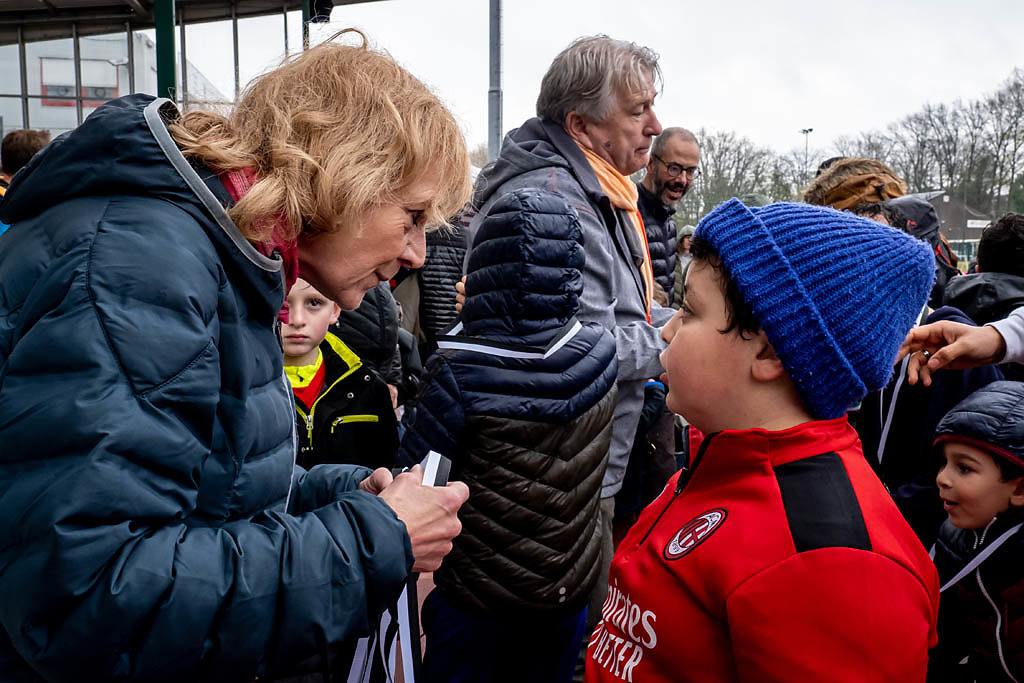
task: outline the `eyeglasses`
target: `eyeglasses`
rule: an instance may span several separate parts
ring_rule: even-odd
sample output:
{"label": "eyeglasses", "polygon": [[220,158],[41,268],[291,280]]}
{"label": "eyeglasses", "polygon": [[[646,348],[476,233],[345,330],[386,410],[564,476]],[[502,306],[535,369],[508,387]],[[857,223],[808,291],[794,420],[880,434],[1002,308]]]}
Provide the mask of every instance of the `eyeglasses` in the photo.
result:
{"label": "eyeglasses", "polygon": [[668,163],[656,155],[651,152],[651,156],[659,162],[665,165],[667,171],[670,177],[675,178],[685,173],[688,179],[692,180],[701,175],[700,168],[696,166],[690,167],[684,167],[677,163]]}

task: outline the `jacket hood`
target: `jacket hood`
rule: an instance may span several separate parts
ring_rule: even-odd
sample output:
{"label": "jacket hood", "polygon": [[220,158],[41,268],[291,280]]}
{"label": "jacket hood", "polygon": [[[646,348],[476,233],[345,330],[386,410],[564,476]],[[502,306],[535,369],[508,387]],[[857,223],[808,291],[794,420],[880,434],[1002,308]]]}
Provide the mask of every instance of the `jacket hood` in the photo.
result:
{"label": "jacket hood", "polygon": [[502,340],[514,339],[522,343],[540,343],[567,323],[579,309],[579,297],[582,292],[582,273],[585,257],[581,242],[582,230],[577,212],[560,196],[541,190],[522,189],[506,194],[496,201],[477,232],[469,261],[466,290],[470,293],[461,311],[466,334]]}
{"label": "jacket hood", "polygon": [[1024,278],[1004,273],[987,272],[956,277],[949,281],[945,288],[943,304],[960,308],[976,323],[981,325],[1005,318],[1015,309],[1024,305]]}
{"label": "jacket hood", "polygon": [[192,212],[203,213],[201,203],[172,164],[154,162],[168,157],[162,143],[173,145],[168,135],[162,142],[154,133],[154,126],[166,135],[165,123],[178,117],[177,109],[166,99],[161,105],[152,96],[136,94],[113,100],[104,104],[86,118],[80,126],[60,136],[33,158],[17,176],[0,207],[0,219],[9,224],[31,217],[58,203],[83,196],[146,195],[164,198]]}
{"label": "jacket hood", "polygon": [[1005,457],[1024,467],[1024,382],[997,381],[980,388],[961,401],[941,420],[936,429],[936,441],[951,440],[973,443],[987,450]]}
{"label": "jacket hood", "polygon": [[602,195],[598,181],[579,147],[560,126],[538,118],[531,118],[520,127],[509,132],[504,139],[499,157],[480,172],[475,185],[473,204],[479,210],[505,182],[519,175],[542,168],[563,168],[576,176],[585,191],[597,197]]}

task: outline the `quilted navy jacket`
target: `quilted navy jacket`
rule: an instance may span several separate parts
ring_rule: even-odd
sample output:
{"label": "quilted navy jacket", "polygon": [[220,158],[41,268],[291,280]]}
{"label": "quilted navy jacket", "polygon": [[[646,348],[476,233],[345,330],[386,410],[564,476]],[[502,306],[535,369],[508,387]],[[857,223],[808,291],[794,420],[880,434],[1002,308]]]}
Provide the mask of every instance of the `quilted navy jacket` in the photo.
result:
{"label": "quilted navy jacket", "polygon": [[369,470],[347,467],[296,468],[291,397],[273,324],[284,296],[280,261],[264,258],[244,239],[195,170],[181,156],[167,130],[165,121],[178,115],[169,101],[134,95],[102,105],[77,129],[57,139],[25,168],[0,206],[0,217],[13,225],[0,242],[0,680],[131,680],[248,681],[275,675],[363,628],[400,590],[413,559],[404,526],[381,500],[353,488]]}
{"label": "quilted navy jacket", "polygon": [[470,261],[462,328],[438,340],[439,349],[428,364],[428,378],[415,405],[407,413],[400,457],[408,462],[420,460],[430,448],[453,459],[451,477],[465,481],[472,494],[459,513],[464,528],[434,579],[450,599],[472,609],[524,614],[581,609],[598,575],[599,553],[598,501],[611,437],[617,367],[614,337],[599,325],[577,323],[584,256],[578,214],[562,197],[542,190],[517,190],[498,199],[478,231]]}
{"label": "quilted navy jacket", "polygon": [[644,223],[654,278],[665,289],[670,305],[673,300],[673,292],[675,280],[675,268],[677,256],[677,236],[674,218],[675,210],[664,205],[659,196],[652,193],[641,183],[637,183],[638,193],[638,208]]}

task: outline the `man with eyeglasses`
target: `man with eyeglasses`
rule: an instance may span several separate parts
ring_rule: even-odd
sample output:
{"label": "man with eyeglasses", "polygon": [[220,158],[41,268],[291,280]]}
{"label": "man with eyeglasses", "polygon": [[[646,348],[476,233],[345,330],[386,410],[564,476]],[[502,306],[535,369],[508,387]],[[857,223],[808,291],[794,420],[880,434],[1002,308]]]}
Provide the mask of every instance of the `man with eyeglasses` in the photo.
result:
{"label": "man with eyeglasses", "polygon": [[644,178],[638,185],[639,198],[638,207],[644,222],[655,281],[663,288],[668,302],[673,300],[676,253],[676,231],[673,219],[676,207],[699,175],[699,143],[691,131],[680,127],[667,128],[654,139]]}

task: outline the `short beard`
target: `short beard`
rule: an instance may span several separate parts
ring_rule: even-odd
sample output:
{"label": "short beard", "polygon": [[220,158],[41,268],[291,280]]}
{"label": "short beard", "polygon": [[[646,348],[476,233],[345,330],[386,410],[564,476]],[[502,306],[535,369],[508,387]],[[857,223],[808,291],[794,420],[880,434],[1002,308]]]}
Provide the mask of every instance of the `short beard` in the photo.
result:
{"label": "short beard", "polygon": [[663,196],[665,188],[676,181],[671,179],[663,183],[655,182],[655,195],[667,206],[675,210],[679,204],[688,192],[691,186],[685,186],[679,200],[673,203],[666,203]]}

